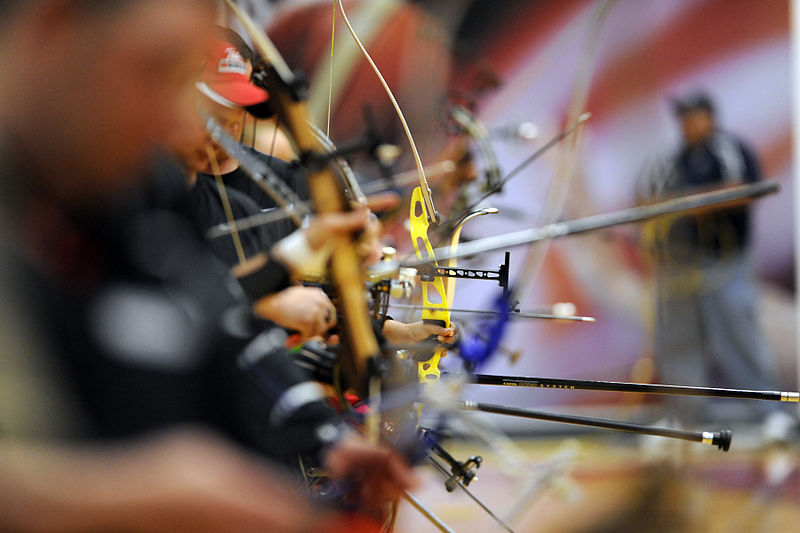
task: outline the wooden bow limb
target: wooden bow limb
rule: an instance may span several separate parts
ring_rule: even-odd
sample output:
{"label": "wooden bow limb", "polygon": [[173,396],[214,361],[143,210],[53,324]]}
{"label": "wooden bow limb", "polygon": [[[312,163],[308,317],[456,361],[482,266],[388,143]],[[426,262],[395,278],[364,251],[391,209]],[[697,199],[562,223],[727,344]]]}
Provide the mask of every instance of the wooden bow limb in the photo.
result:
{"label": "wooden bow limb", "polygon": [[342,17],[352,37],[361,51],[363,56],[367,60],[391,102],[400,121],[404,131],[417,167],[420,188],[422,192],[422,196],[424,200],[426,215],[430,223],[438,223],[440,220],[431,197],[431,191],[426,178],[422,162],[414,140],[403,113],[392,92],[380,71],[377,67],[353,28],[345,11],[341,0],[337,0]]}

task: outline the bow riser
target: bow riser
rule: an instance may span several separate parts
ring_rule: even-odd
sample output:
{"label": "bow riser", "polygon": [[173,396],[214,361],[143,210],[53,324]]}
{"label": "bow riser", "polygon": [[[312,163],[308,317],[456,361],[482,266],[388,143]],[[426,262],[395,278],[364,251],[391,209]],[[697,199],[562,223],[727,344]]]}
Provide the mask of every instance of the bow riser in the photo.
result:
{"label": "bow riser", "polygon": [[[422,281],[421,283],[424,306],[422,317],[423,321],[436,324],[445,327],[450,327],[450,316],[448,299],[443,278],[438,276],[432,281]],[[410,232],[413,245],[418,259],[423,257],[421,246],[424,246],[424,257],[435,259],[432,246],[428,238],[429,221],[425,209],[425,205],[422,191],[420,187],[416,187],[413,192],[410,207]],[[421,383],[438,381],[440,377],[439,360],[447,353],[444,348],[438,347],[430,359],[418,363],[419,378]]]}

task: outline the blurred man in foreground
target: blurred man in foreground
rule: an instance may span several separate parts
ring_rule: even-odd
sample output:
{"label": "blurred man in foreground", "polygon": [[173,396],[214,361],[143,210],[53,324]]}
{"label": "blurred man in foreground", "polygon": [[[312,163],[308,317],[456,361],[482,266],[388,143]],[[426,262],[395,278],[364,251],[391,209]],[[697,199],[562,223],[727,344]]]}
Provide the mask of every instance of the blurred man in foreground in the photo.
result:
{"label": "blurred man in foreground", "polygon": [[[342,518],[314,509],[277,474],[209,430],[180,428],[183,423],[214,426],[226,405],[216,395],[215,362],[203,356],[211,311],[235,296],[236,287],[186,236],[184,224],[175,218],[138,217],[136,207],[142,200],[136,171],[192,108],[193,81],[206,44],[196,36],[210,33],[215,7],[210,0],[5,0],[0,3],[0,126],[0,246],[0,315],[4,319],[0,342],[0,529],[38,531],[79,530],[174,531],[300,531],[359,527]],[[361,467],[364,504],[373,510],[409,484],[408,472],[401,459],[387,451],[347,440],[327,456],[331,474],[348,475]],[[182,277],[175,268],[187,257],[196,258],[195,277]],[[193,285],[210,282],[218,289],[206,296]],[[349,229],[364,222],[350,220],[338,227]],[[64,445],[65,436],[84,439]]]}

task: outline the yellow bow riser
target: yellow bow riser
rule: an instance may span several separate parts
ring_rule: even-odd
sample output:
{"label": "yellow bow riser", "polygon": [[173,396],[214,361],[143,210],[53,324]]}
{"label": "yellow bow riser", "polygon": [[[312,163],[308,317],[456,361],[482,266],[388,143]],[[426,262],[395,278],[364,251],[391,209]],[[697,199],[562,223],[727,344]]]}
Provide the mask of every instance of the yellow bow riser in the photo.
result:
{"label": "yellow bow riser", "polygon": [[[448,300],[443,277],[437,277],[432,281],[421,281],[424,307],[422,317],[425,322],[434,323],[443,327],[450,327],[450,316]],[[410,206],[410,232],[413,245],[418,258],[434,258],[433,248],[428,238],[429,221],[426,212],[423,194],[420,187],[416,187],[413,191]],[[420,382],[424,383],[438,381],[440,377],[440,371],[438,367],[440,358],[446,354],[446,350],[442,347],[438,347],[432,357],[426,361],[418,362],[418,370]]]}

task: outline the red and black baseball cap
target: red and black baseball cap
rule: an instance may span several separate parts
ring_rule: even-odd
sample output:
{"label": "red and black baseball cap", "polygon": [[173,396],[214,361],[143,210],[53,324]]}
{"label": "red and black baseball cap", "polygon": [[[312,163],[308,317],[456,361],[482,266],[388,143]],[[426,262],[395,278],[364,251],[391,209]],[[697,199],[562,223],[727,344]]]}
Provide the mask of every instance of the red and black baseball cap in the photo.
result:
{"label": "red and black baseball cap", "polygon": [[196,85],[198,90],[216,102],[227,107],[245,107],[265,102],[269,96],[267,92],[251,83],[249,76],[249,68],[246,61],[234,45],[215,38],[212,42],[200,81]]}

